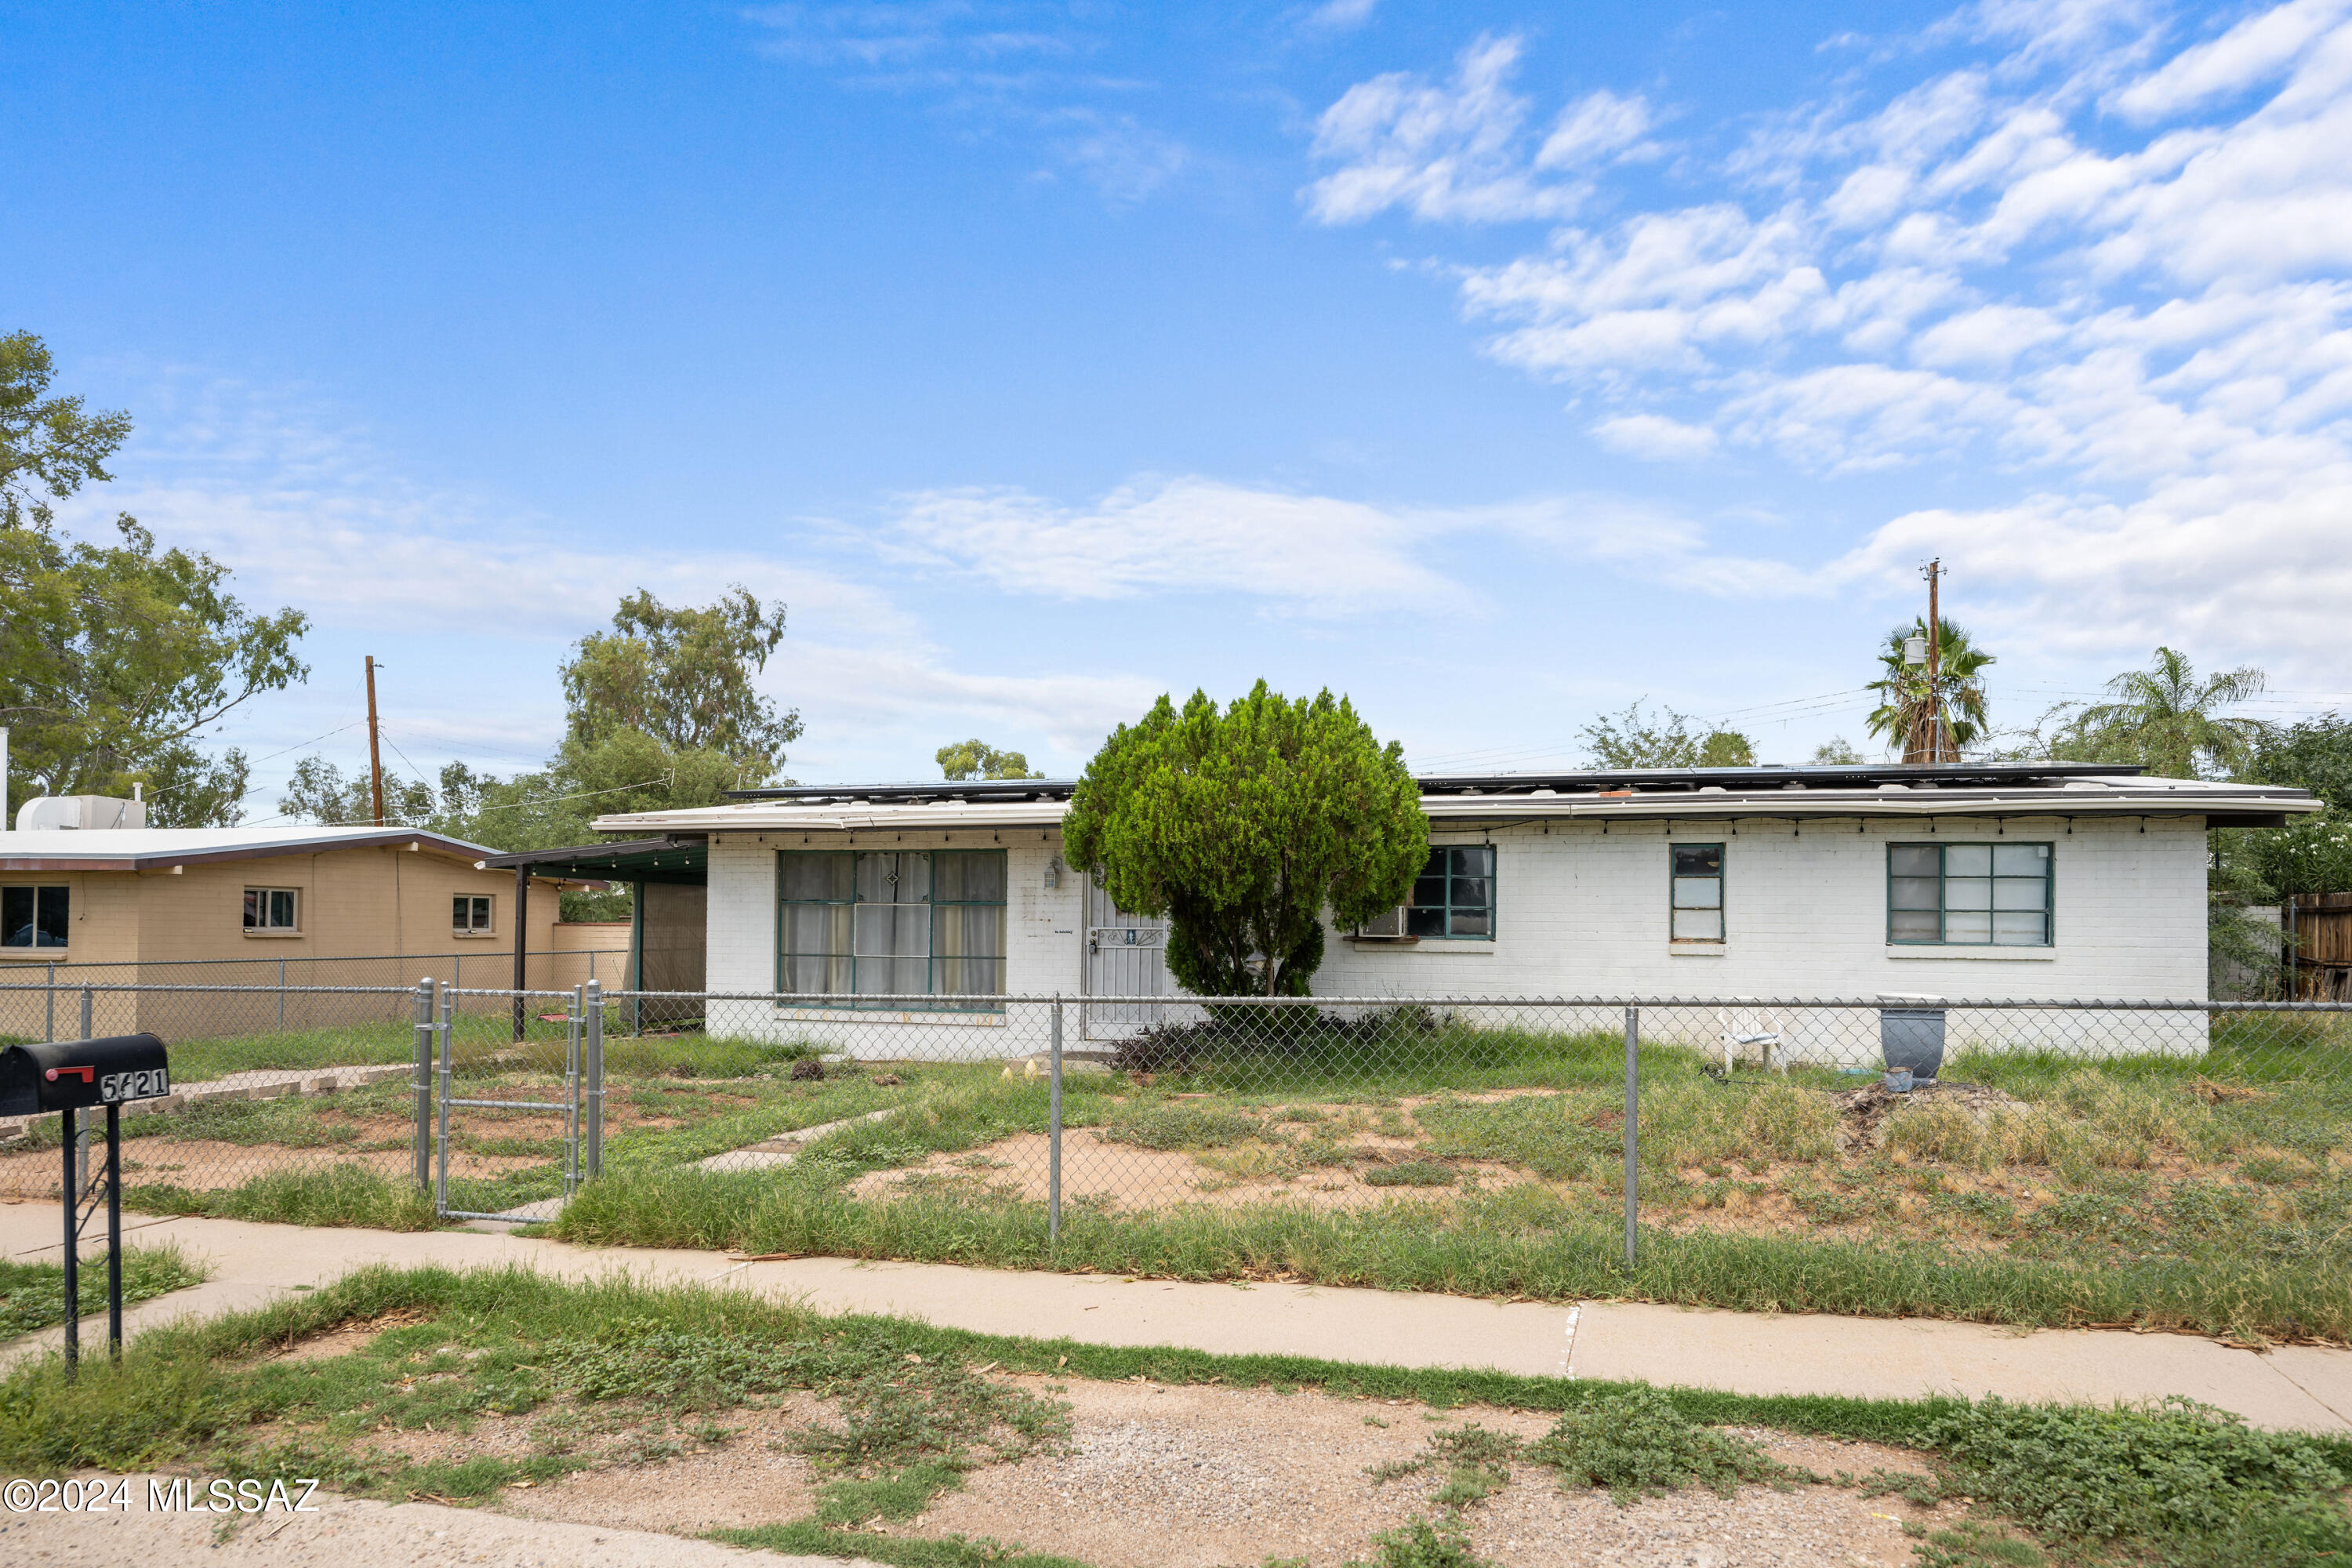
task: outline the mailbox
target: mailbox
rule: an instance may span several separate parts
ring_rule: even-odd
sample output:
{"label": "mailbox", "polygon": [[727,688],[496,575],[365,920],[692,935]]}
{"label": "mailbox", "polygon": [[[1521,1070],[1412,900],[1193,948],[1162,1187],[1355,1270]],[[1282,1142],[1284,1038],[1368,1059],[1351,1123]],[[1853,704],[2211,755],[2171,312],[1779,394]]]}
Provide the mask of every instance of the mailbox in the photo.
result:
{"label": "mailbox", "polygon": [[106,1106],[164,1096],[171,1093],[166,1047],[154,1034],[142,1034],[98,1039],[14,1046],[0,1053],[0,1116],[14,1116]]}

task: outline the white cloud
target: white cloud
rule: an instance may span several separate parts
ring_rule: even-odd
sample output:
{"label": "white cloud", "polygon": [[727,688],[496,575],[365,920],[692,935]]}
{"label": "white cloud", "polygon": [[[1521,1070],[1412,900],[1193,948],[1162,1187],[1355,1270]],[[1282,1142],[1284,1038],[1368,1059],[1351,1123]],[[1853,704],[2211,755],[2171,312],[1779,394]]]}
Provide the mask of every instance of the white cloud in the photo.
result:
{"label": "white cloud", "polygon": [[1635,148],[1654,122],[1651,109],[1642,95],[1622,97],[1604,89],[1594,91],[1563,110],[1557,124],[1535,154],[1535,167],[1549,170],[1580,167]]}
{"label": "white cloud", "polygon": [[903,498],[894,533],[914,558],[972,574],[1005,591],[1072,599],[1116,599],[1156,593],[1233,593],[1328,615],[1374,605],[1462,605],[1468,591],[1414,558],[1426,530],[1408,515],[1333,498],[1253,489],[1198,477],[1134,480],[1087,506],[1068,506],[1013,488],[928,490]]}
{"label": "white cloud", "polygon": [[[1873,102],[1846,79],[1832,101],[1791,105],[1710,170],[1688,148],[1676,166],[1679,201],[1634,186],[1601,194],[1609,171],[1587,165],[1573,210],[1621,216],[1560,230],[1522,255],[1452,268],[1464,313],[1495,360],[1576,387],[1587,433],[1611,450],[1704,464],[1725,441],[1822,475],[1965,463],[1976,484],[2015,489],[2016,502],[1957,512],[1906,511],[1874,543],[1905,558],[1964,532],[1974,570],[2012,584],[2020,601],[2073,613],[2078,635],[2122,641],[2259,623],[2306,658],[2320,656],[2319,583],[2335,593],[2352,449],[2352,0],[2286,0],[2200,41],[2160,0],[1987,0],[1881,52],[1880,67],[1947,57],[1906,47],[1920,41],[1972,57],[1918,75]],[[1553,163],[1518,134],[1544,108],[1499,91],[1515,57],[1482,39],[1446,90],[1396,75],[1363,84],[1333,105],[1320,153],[1352,162],[1308,191],[1327,221],[1399,205],[1425,216],[1478,215],[1415,205],[1450,142],[1400,134],[1419,104],[1433,126],[1483,101],[1482,189],[1540,183]],[[1645,135],[1641,99],[1589,96],[1560,107],[1555,122],[1580,149]],[[2257,608],[2274,591],[2287,610],[2273,617]],[[1669,399],[1685,412],[1673,421],[1648,411]]]}
{"label": "white cloud", "polygon": [[1368,23],[1377,6],[1378,0],[1327,0],[1308,12],[1299,24],[1302,31],[1335,34],[1355,31]]}
{"label": "white cloud", "polygon": [[2177,114],[2219,96],[2245,91],[2273,78],[2346,14],[2346,0],[2298,0],[2244,20],[2216,39],[2184,51],[2162,67],[2111,96],[2111,105],[2131,120],[2147,121]]}
{"label": "white cloud", "polygon": [[1593,435],[1605,446],[1624,455],[1657,462],[1690,461],[1711,456],[1718,445],[1717,433],[1708,426],[1688,425],[1663,416],[1638,414],[1614,416],[1597,422],[1591,428]]}
{"label": "white cloud", "polygon": [[1316,158],[1342,164],[1302,193],[1312,215],[1328,224],[1358,223],[1394,206],[1422,220],[1488,222],[1560,217],[1572,213],[1583,198],[1583,185],[1536,179],[1528,166],[1525,130],[1528,104],[1508,87],[1523,48],[1517,37],[1483,37],[1462,52],[1452,81],[1436,87],[1405,72],[1381,76],[1351,88],[1319,118],[1313,150]]}
{"label": "white cloud", "polygon": [[905,560],[978,576],[1003,592],[1076,600],[1112,600],[1170,594],[1213,594],[1313,616],[1402,610],[1423,616],[1486,613],[1473,589],[1426,563],[1431,557],[1456,558],[1486,542],[1509,542],[1711,593],[1738,593],[1768,581],[1779,591],[1806,591],[1804,575],[1778,563],[1719,554],[1700,522],[1670,510],[1603,494],[1553,495],[1469,507],[1397,507],[1188,478],[1134,480],[1090,506],[1066,506],[1016,489],[930,491],[905,499],[894,529]]}
{"label": "white cloud", "polygon": [[1916,363],[1930,366],[2004,369],[2027,350],[2063,335],[2065,329],[2048,310],[2024,306],[1987,306],[1947,317],[1913,338],[1911,354]]}
{"label": "white cloud", "polygon": [[1061,156],[1114,204],[1132,204],[1151,195],[1192,164],[1192,153],[1182,142],[1154,131],[1131,116],[1101,114],[1090,111],[1074,111],[1055,117],[1077,128],[1060,143]]}
{"label": "white cloud", "polygon": [[[837,777],[872,774],[877,758],[986,727],[993,733],[1042,734],[1065,752],[1085,752],[1115,723],[1138,714],[1160,688],[1114,666],[1080,674],[1021,672],[942,647],[899,600],[845,573],[787,556],[740,550],[668,547],[657,532],[642,547],[617,547],[475,496],[419,488],[362,437],[288,415],[283,403],[231,384],[163,379],[137,401],[144,420],[109,487],[83,493],[60,512],[70,531],[94,538],[120,510],[137,515],[165,545],[208,552],[233,569],[232,591],[257,610],[292,604],[311,616],[314,668],[321,641],[362,634],[379,655],[407,646],[387,679],[387,732],[428,772],[452,753],[497,770],[528,766],[548,754],[562,729],[556,662],[568,643],[607,625],[619,596],[641,587],[671,603],[706,603],[738,582],[789,614],[787,637],[759,679],[763,690],[803,710],[809,729],[789,766]],[[303,743],[346,722],[353,698],[342,670],[316,668],[310,686],[242,710],[231,738],[258,755],[281,749],[337,751],[352,735]],[[291,753],[270,760],[256,775],[265,792],[294,761]]]}

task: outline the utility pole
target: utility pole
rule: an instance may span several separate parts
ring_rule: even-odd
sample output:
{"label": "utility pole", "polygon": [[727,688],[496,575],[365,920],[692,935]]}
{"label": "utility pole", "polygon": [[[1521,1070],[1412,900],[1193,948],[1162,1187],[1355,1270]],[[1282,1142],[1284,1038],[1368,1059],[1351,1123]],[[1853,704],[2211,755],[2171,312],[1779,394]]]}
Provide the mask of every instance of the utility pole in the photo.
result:
{"label": "utility pole", "polygon": [[1941,559],[1936,558],[1926,570],[1928,584],[1928,604],[1927,668],[1930,721],[1929,761],[1932,764],[1958,759],[1947,757],[1946,726],[1941,708],[1939,683],[1940,659],[1940,626],[1938,595]]}
{"label": "utility pole", "polygon": [[375,681],[375,665],[373,656],[367,656],[365,662],[373,824],[380,827],[385,824],[385,815],[379,740]]}

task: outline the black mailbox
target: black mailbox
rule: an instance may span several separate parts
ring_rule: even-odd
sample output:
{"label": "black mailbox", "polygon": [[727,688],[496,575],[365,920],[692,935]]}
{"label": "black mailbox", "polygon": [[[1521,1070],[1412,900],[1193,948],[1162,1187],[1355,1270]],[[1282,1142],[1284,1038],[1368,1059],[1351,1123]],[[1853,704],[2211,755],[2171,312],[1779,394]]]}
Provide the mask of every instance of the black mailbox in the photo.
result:
{"label": "black mailbox", "polygon": [[142,1034],[97,1039],[14,1046],[0,1053],[0,1116],[15,1116],[101,1106],[164,1096],[171,1093],[166,1047],[154,1034]]}

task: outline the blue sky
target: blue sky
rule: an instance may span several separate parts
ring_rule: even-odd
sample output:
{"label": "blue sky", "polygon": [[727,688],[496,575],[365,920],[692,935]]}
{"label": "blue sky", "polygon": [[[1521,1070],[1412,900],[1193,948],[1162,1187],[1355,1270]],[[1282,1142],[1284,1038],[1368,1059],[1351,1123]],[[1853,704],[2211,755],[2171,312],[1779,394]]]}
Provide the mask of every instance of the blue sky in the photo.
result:
{"label": "blue sky", "polygon": [[1832,733],[1861,741],[1873,645],[1919,601],[1918,565],[1943,556],[1949,613],[1992,647],[1995,719],[2019,724],[2169,641],[2208,666],[2262,665],[2276,716],[2352,701],[2340,631],[2351,590],[2352,0],[2204,7],[2126,0],[2021,4],[1121,5],[919,1],[851,5],[0,6],[4,322],[47,337],[69,385],[138,419],[114,483],[70,510],[85,531],[121,509],[233,564],[247,600],[310,610],[312,682],[243,709],[217,737],[257,756],[257,816],[304,750],[356,760],[360,657],[378,655],[392,760],[510,768],[544,755],[562,723],[555,664],[632,587],[697,600],[739,580],[791,610],[766,685],[808,721],[788,770],[804,781],[926,776],[940,743],[976,733],[1065,773],[1160,690],[1340,689],[1423,767],[1538,766],[1573,760],[1578,726],[1639,696],[1750,729],[1769,760],[1801,761]]}

